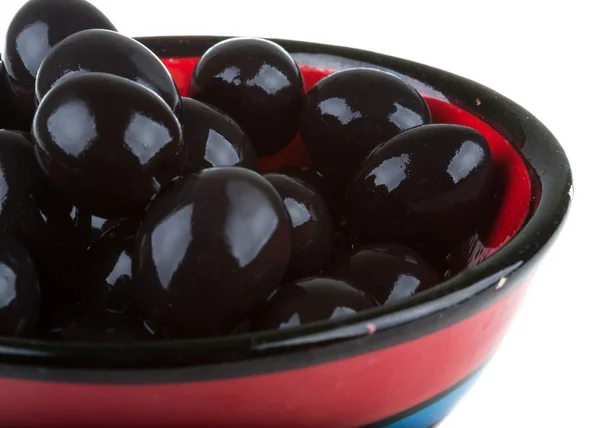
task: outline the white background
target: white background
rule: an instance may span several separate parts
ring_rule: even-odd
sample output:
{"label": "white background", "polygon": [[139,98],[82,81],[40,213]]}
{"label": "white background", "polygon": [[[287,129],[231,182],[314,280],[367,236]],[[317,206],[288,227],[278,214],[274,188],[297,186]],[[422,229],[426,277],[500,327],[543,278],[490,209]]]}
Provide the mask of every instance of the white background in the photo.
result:
{"label": "white background", "polygon": [[[600,36],[597,15],[591,8],[593,1],[468,1],[464,0],[442,1],[306,1],[207,1],[91,0],[110,17],[120,31],[131,36],[189,34],[243,35],[299,39],[364,48],[423,62],[473,79],[493,88],[521,104],[544,122],[562,143],[571,161],[575,179],[575,199],[570,216],[561,236],[538,270],[538,275],[521,310],[501,348],[481,379],[441,428],[510,428],[556,426],[572,428],[600,426],[600,417],[596,418],[599,396],[600,369],[600,281],[598,277],[600,229],[598,211],[593,202],[599,198],[600,112],[598,105],[600,94]],[[0,33],[4,33],[6,26],[23,1],[0,0]]]}

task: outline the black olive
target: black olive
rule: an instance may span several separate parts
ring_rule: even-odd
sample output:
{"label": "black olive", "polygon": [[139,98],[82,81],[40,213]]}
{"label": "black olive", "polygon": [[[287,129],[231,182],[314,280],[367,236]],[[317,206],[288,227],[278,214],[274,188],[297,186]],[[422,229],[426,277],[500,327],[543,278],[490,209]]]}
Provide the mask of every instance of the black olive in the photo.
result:
{"label": "black olive", "polygon": [[285,206],[274,187],[258,173],[239,167],[207,168],[185,178],[168,189],[151,205],[137,233],[133,260],[134,296],[141,313],[152,330],[162,337],[179,338],[226,334],[236,328],[252,309],[265,300],[279,284],[286,270],[291,250],[291,226]]}
{"label": "black olive", "polygon": [[405,299],[419,292],[429,288],[441,282],[441,277],[433,267],[417,253],[405,246],[393,243],[378,243],[362,247],[349,257],[338,261],[332,271],[332,275],[345,280],[360,290],[376,299],[379,304],[385,305]]}
{"label": "black olive", "polygon": [[32,116],[35,108],[35,101],[34,89],[36,76],[40,65],[55,45],[70,35],[86,29],[97,28],[117,31],[113,25],[105,15],[89,2],[82,0],[28,0],[15,15],[9,25],[5,36],[3,54],[6,76],[23,111]]}
{"label": "black olive", "polygon": [[333,223],[326,202],[312,187],[299,180],[283,174],[275,173],[269,173],[264,176],[275,188],[283,200],[291,220],[292,230],[292,251],[287,274],[288,278],[300,278],[319,273],[325,266],[329,262],[333,245]]}
{"label": "black olive", "polygon": [[311,322],[340,319],[354,315],[360,311],[376,307],[376,302],[371,298],[342,280],[324,277],[313,277],[284,285],[269,301],[264,309],[258,313],[252,323],[252,330],[257,331],[281,329],[303,325]]}
{"label": "black olive", "polygon": [[234,120],[208,105],[194,99],[183,97],[182,112],[180,118],[186,155],[184,174],[190,174],[209,167],[226,166],[239,166],[251,169],[256,169],[256,155],[253,147],[247,135]]}
{"label": "black olive", "polygon": [[181,99],[174,81],[166,67],[154,53],[136,40],[113,31],[101,29],[90,29],[73,34],[58,43],[46,57],[39,68],[35,87],[37,100],[41,100],[51,88],[71,77],[87,72],[99,72],[111,74],[125,78],[140,84],[155,92],[178,114],[181,108]]}
{"label": "black olive", "polygon": [[195,68],[191,79],[190,92],[192,97],[218,108],[234,119],[250,137],[258,156],[263,157],[276,153],[289,143],[297,132],[297,122],[304,92],[303,79],[298,67],[291,56],[281,47],[274,42],[257,38],[231,38],[218,43],[205,52]]}
{"label": "black olive", "polygon": [[349,224],[361,243],[370,243],[392,241],[405,243],[431,261],[430,253],[446,250],[474,230],[490,195],[489,190],[493,175],[493,167],[490,149],[484,137],[474,129],[457,125],[440,125],[423,126],[406,131],[393,138],[373,151],[366,160],[361,170],[349,186],[347,194],[347,213]]}
{"label": "black olive", "polygon": [[102,73],[85,73],[70,78],[53,88],[43,99],[35,115],[33,130],[37,158],[44,172],[52,181],[76,206],[96,216],[107,218],[124,217],[141,213],[159,190],[181,172],[183,165],[182,131],[176,117],[165,102],[153,92],[124,78]]}
{"label": "black olive", "polygon": [[35,331],[40,309],[40,290],[35,266],[27,250],[15,239],[9,235],[3,234],[0,238],[0,336],[29,336]]}
{"label": "black olive", "polygon": [[427,105],[415,89],[393,74],[369,68],[354,68],[334,73],[319,81],[307,94],[304,100],[299,123],[300,135],[316,167],[329,179],[341,184],[345,182],[372,149],[403,131],[430,122],[430,113]]}

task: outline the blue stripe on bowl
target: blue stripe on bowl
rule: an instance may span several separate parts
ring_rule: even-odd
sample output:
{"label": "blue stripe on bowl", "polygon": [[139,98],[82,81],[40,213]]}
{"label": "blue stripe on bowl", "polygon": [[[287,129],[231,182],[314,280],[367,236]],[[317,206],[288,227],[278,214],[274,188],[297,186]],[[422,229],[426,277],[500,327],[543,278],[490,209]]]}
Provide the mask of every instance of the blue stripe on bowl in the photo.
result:
{"label": "blue stripe on bowl", "polygon": [[428,428],[440,421],[449,414],[451,410],[455,407],[462,397],[475,382],[479,376],[478,372],[457,388],[428,406],[408,416],[401,420],[392,423],[386,426],[386,428]]}

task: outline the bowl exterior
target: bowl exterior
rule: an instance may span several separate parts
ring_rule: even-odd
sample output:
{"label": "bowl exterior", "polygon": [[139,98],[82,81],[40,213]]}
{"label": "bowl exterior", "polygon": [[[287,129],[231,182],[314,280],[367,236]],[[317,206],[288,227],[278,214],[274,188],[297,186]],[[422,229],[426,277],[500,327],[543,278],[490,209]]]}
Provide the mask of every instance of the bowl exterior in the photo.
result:
{"label": "bowl exterior", "polygon": [[[356,356],[326,362],[326,352],[314,351],[315,364],[288,370],[272,371],[271,363],[277,365],[277,360],[246,361],[243,367],[190,369],[152,370],[97,371],[93,372],[54,368],[25,373],[21,370],[11,374],[3,367],[4,378],[0,379],[0,413],[5,426],[168,426],[182,425],[215,427],[252,426],[352,427],[369,425],[420,428],[427,428],[444,417],[473,383],[498,345],[510,320],[518,307],[527,286],[521,285],[486,309],[448,327],[403,343],[361,354],[360,347],[369,348],[369,336],[353,343],[350,349],[336,349],[335,354],[359,352]],[[236,372],[255,372],[249,376],[236,376]]]}

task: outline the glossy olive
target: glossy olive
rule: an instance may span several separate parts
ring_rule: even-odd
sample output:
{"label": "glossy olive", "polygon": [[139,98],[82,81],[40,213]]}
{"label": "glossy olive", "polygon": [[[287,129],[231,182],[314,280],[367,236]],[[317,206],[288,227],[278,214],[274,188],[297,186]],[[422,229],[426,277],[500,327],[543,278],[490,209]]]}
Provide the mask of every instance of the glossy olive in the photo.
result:
{"label": "glossy olive", "polygon": [[107,233],[97,242],[91,246],[87,253],[81,270],[82,274],[80,286],[82,295],[82,305],[85,310],[93,311],[104,310],[129,315],[134,313],[132,301],[132,255],[136,228],[124,223]]}
{"label": "glossy olive", "polygon": [[37,76],[35,89],[37,100],[41,100],[51,88],[71,77],[87,72],[99,72],[111,74],[125,78],[140,84],[157,93],[171,108],[174,112],[179,113],[181,106],[181,98],[174,81],[166,67],[156,55],[146,47],[134,39],[110,30],[98,29],[91,29],[78,32],[64,39],[54,47],[41,64]]}
{"label": "glossy olive", "polygon": [[257,38],[231,38],[218,43],[205,52],[195,68],[191,79],[190,92],[193,97],[216,107],[232,117],[247,133],[255,148],[257,155],[262,157],[274,154],[287,145],[297,132],[298,115],[304,94],[303,80],[298,67],[291,56],[282,48],[273,42]]}
{"label": "glossy olive", "polygon": [[151,205],[138,231],[134,250],[133,273],[136,303],[150,328],[162,337],[181,338],[226,334],[239,325],[252,309],[266,299],[279,284],[286,270],[291,250],[291,225],[284,203],[273,186],[258,173],[239,167],[207,168],[185,178],[168,189]]}
{"label": "glossy olive", "polygon": [[292,250],[287,273],[287,278],[300,278],[319,273],[325,266],[329,262],[333,245],[333,228],[332,219],[326,202],[313,188],[302,181],[280,173],[268,173],[263,176],[275,187],[282,199],[290,217],[292,228]]}
{"label": "glossy olive", "polygon": [[186,159],[184,174],[194,173],[208,167],[227,166],[239,166],[255,170],[256,164],[256,153],[247,135],[234,120],[206,104],[191,98],[184,97],[182,103],[182,112],[180,116]]}
{"label": "glossy olive", "polygon": [[373,69],[363,68],[355,68],[337,72],[319,81],[307,94],[304,101],[299,122],[300,135],[316,167],[332,180],[342,184],[360,164],[372,149],[403,131],[430,122],[430,113],[427,105],[415,89],[393,74]]}
{"label": "glossy olive", "polygon": [[161,187],[181,172],[183,165],[182,131],[177,118],[166,103],[153,92],[129,80],[112,75],[97,73],[85,73],[70,78],[53,88],[42,100],[34,118],[33,134],[36,142],[36,154],[43,171],[68,198],[77,206],[93,215],[106,218],[124,217],[142,212]]}
{"label": "glossy olive", "polygon": [[0,238],[0,336],[28,336],[34,332],[38,320],[40,308],[40,290],[35,266],[27,250],[15,239],[9,235],[3,234]]}
{"label": "glossy olive", "polygon": [[145,327],[142,320],[138,318],[132,318],[121,314],[106,311],[102,312],[91,312],[79,315],[62,322],[61,324],[41,330],[39,336],[46,340],[77,342],[122,342],[127,343],[137,341],[146,341],[152,339],[152,334]]}
{"label": "glossy olive", "polygon": [[344,280],[376,299],[379,304],[386,305],[405,299],[419,292],[427,289],[441,282],[441,278],[437,271],[424,259],[414,251],[405,246],[393,243],[379,243],[361,247],[349,257],[338,261],[332,271],[333,276]]}
{"label": "glossy olive", "polygon": [[35,79],[40,65],[53,47],[68,36],[83,30],[94,28],[116,30],[108,18],[93,5],[83,0],[29,0],[17,12],[10,23],[7,30],[2,51],[6,74],[14,92],[25,109],[33,113],[35,96],[34,91]]}
{"label": "glossy olive", "polygon": [[347,194],[347,213],[349,224],[361,243],[393,241],[405,243],[431,261],[430,253],[447,249],[474,230],[490,196],[489,188],[493,177],[493,167],[490,149],[484,137],[474,129],[457,125],[427,125],[406,131],[393,138],[372,152],[349,187]]}
{"label": "glossy olive", "polygon": [[376,302],[370,297],[353,287],[343,280],[325,277],[312,277],[284,285],[258,314],[252,323],[252,330],[256,331],[280,329],[298,326],[317,321],[340,319],[354,315],[360,311],[373,308],[377,306]]}

